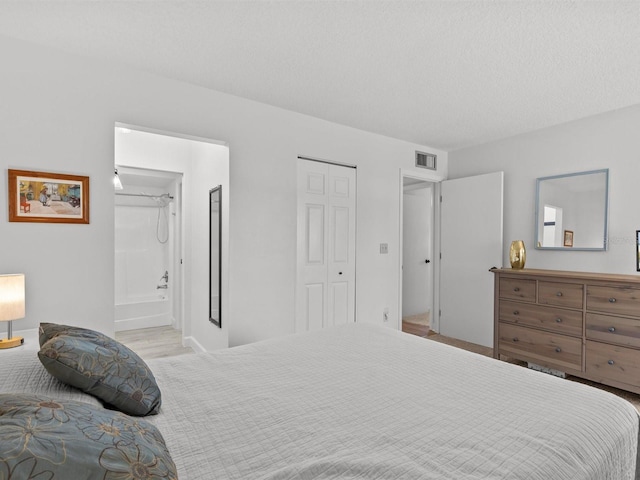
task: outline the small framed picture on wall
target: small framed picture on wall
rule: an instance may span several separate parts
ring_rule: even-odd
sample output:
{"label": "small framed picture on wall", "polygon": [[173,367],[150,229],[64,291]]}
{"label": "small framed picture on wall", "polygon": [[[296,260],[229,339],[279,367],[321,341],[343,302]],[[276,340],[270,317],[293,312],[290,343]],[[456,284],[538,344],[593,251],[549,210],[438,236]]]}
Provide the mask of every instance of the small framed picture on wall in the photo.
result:
{"label": "small framed picture on wall", "polygon": [[573,247],[574,239],[574,232],[569,230],[564,230],[564,241],[563,245],[566,247]]}
{"label": "small framed picture on wall", "polygon": [[89,177],[76,175],[8,169],[8,188],[9,222],[72,223],[89,224]]}

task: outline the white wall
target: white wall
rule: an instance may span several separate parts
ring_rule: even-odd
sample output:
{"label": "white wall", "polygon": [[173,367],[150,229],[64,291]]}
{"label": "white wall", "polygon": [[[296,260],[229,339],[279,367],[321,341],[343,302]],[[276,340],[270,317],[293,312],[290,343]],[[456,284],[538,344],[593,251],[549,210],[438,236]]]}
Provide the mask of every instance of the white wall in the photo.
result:
{"label": "white wall", "polygon": [[[526,267],[582,271],[636,274],[635,259],[635,230],[640,228],[640,217],[636,209],[640,199],[638,184],[640,171],[640,106],[635,106],[488,144],[456,151],[449,153],[449,169],[450,179],[496,171],[505,171],[504,192],[504,253],[503,266],[509,266],[508,247],[513,239],[524,239],[527,250]],[[537,177],[600,169],[609,167],[609,250],[601,252],[534,250],[535,204],[535,186]]]}
{"label": "white wall", "polygon": [[[88,175],[91,180],[91,224],[83,225],[8,223],[6,207],[0,217],[2,245],[0,263],[2,273],[25,272],[27,285],[27,319],[15,323],[15,330],[33,328],[41,321],[61,321],[113,333],[114,293],[113,186],[114,122],[120,122],[226,142],[230,149],[228,279],[229,306],[223,318],[228,320],[230,344],[234,345],[293,332],[295,303],[296,215],[296,164],[298,154],[357,165],[358,198],[357,251],[357,316],[359,321],[382,323],[382,311],[387,306],[391,314],[389,325],[397,325],[398,299],[399,203],[398,168],[413,169],[415,149],[438,154],[439,174],[447,175],[447,153],[435,149],[376,135],[116,65],[109,65],[59,53],[8,38],[0,38],[0,58],[4,59],[0,88],[3,100],[0,112],[0,164],[4,171],[5,181],[0,184],[0,198],[6,198],[6,170],[10,168],[52,171]],[[389,243],[389,255],[379,255],[379,243]],[[190,260],[200,261],[195,249]]]}

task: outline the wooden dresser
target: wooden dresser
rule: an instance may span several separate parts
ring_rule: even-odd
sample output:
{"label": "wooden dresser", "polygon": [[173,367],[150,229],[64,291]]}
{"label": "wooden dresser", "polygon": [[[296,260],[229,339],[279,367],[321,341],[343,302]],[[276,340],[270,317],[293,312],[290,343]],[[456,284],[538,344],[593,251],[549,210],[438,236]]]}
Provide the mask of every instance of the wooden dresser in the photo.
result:
{"label": "wooden dresser", "polygon": [[495,274],[494,355],[497,359],[503,355],[640,394],[640,276],[528,269],[494,269],[490,270]]}

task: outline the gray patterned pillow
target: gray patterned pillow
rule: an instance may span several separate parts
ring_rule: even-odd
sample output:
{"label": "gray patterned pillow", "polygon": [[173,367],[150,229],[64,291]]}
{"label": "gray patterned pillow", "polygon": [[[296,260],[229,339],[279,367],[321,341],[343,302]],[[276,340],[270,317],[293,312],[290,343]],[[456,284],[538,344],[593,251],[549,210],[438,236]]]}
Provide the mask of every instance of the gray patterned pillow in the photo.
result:
{"label": "gray patterned pillow", "polygon": [[47,324],[41,327],[41,338],[48,325],[51,331],[56,331],[41,346],[38,356],[45,369],[53,376],[60,380],[100,399],[107,404],[127,414],[141,416],[158,413],[161,403],[161,392],[151,371],[144,361],[134,352],[114,339],[95,331],[82,328]]}
{"label": "gray patterned pillow", "polygon": [[86,480],[93,479],[177,479],[176,467],[157,428],[146,421],[129,417],[119,412],[110,411],[84,403],[72,401],[58,402],[48,397],[24,394],[0,394],[0,479]]}

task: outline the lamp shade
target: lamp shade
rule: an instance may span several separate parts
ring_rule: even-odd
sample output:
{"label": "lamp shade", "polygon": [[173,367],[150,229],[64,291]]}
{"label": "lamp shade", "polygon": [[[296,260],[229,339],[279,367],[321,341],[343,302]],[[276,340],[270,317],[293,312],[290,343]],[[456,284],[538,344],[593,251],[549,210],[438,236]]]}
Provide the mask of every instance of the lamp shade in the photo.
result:
{"label": "lamp shade", "polygon": [[25,317],[25,279],[24,274],[9,274],[5,275],[0,275],[0,321],[10,321],[23,318]]}

